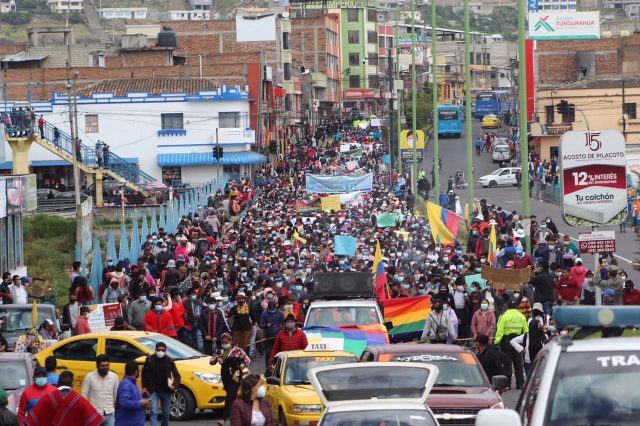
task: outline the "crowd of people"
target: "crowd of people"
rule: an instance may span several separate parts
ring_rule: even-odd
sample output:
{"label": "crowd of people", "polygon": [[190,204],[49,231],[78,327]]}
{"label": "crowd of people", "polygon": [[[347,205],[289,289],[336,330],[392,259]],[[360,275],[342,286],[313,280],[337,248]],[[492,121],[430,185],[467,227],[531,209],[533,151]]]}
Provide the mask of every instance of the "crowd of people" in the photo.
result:
{"label": "crowd of people", "polygon": [[[483,200],[473,207],[473,219],[467,223],[457,244],[445,245],[435,242],[427,219],[415,214],[410,175],[389,171],[383,161],[387,149],[376,128],[354,127],[350,120],[325,121],[314,134],[304,137],[292,134],[289,152],[276,163],[263,166],[252,179],[238,179],[209,197],[208,203],[183,216],[177,229],[161,229],[147,236],[136,259],[106,260],[99,289],[91,288],[76,262],[61,320],[77,335],[92,332],[87,320],[92,302],[119,303],[122,310],[112,329],[156,332],[181,341],[212,357],[212,364],[220,363],[227,396],[223,421],[229,418],[232,425],[273,424],[260,377],[245,374],[251,361],[263,358],[267,374],[273,356],[280,351],[306,348],[306,333],[297,325],[304,321],[314,286],[314,272],[372,271],[376,246],[380,244],[387,280],[386,299],[429,295],[432,309],[425,322],[421,341],[474,345],[489,377],[512,367],[519,389],[538,350],[557,332],[553,319],[554,305],[593,304],[601,297],[604,304],[640,304],[640,294],[614,259],[602,260],[600,270],[588,271],[568,235],[561,236],[552,219],[530,217],[530,225],[517,213]],[[109,358],[98,356],[95,380],[109,380],[113,402],[92,398],[91,380],[85,378],[86,395],[99,413],[100,423],[109,425],[111,413],[115,424],[142,425],[145,417],[139,411],[150,404],[154,426],[159,405],[165,405],[181,377],[161,346],[142,368],[143,393],[134,386],[139,366],[130,363],[121,382],[108,371]],[[305,178],[308,173],[328,175],[355,175],[373,172],[373,189],[330,212],[317,208],[318,197],[305,191]],[[515,291],[501,289],[481,278],[482,265],[511,269],[531,268],[531,279]],[[334,236],[353,235],[358,241],[354,256],[336,255]],[[68,379],[40,387],[42,370],[37,369],[34,393],[38,399],[53,389],[64,392]],[[0,293],[4,303],[11,303],[15,278],[3,276]],[[378,226],[379,215],[396,214],[395,226]],[[491,253],[490,234],[493,227],[497,232],[497,247]],[[345,153],[339,145],[358,143],[361,148]],[[38,405],[28,404],[22,414],[38,412]],[[525,235],[531,235],[533,251],[525,249]],[[401,183],[404,188],[401,197],[390,191]],[[431,186],[423,172],[420,187]],[[168,422],[168,410],[163,409],[162,425]],[[172,377],[172,385],[156,378]]]}

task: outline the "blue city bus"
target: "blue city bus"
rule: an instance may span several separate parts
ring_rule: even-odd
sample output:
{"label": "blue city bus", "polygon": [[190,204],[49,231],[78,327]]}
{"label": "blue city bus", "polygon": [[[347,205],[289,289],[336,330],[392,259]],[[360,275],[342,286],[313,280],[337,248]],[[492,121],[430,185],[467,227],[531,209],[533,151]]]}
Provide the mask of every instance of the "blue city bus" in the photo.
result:
{"label": "blue city bus", "polygon": [[462,130],[462,111],[460,107],[455,105],[441,105],[437,107],[438,117],[438,136],[447,136],[460,137]]}
{"label": "blue city bus", "polygon": [[474,114],[474,118],[482,119],[485,115],[492,114],[502,117],[504,112],[509,111],[510,107],[509,95],[508,91],[502,90],[497,90],[493,91],[480,91],[476,93],[476,100]]}

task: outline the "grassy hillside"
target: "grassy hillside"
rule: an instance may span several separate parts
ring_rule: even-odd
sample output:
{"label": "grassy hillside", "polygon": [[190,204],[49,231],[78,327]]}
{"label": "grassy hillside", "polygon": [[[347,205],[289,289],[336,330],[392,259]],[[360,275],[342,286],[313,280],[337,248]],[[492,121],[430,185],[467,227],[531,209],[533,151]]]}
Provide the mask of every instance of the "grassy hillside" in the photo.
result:
{"label": "grassy hillside", "polygon": [[[507,39],[515,39],[517,35],[517,11],[514,7],[504,6],[495,7],[492,14],[485,16],[481,15],[471,16],[470,25],[471,30],[483,32],[490,34],[502,34]],[[451,7],[436,6],[436,12],[437,26],[454,29],[464,30],[464,17],[462,13],[455,13]],[[431,24],[431,8],[427,7],[423,9],[423,16],[427,24]]]}

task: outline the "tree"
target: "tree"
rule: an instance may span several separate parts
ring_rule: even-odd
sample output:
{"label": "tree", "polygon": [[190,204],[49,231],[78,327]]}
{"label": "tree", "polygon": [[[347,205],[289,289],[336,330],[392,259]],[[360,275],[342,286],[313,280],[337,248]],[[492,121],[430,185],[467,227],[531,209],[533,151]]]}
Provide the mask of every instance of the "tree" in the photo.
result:
{"label": "tree", "polygon": [[[419,89],[417,93],[416,124],[416,129],[425,131],[425,134],[432,126],[433,111],[432,100],[433,92],[431,83],[426,80],[421,89]],[[406,106],[405,111],[406,123],[406,129],[412,129],[412,113],[411,90],[405,90],[406,97],[404,101]]]}

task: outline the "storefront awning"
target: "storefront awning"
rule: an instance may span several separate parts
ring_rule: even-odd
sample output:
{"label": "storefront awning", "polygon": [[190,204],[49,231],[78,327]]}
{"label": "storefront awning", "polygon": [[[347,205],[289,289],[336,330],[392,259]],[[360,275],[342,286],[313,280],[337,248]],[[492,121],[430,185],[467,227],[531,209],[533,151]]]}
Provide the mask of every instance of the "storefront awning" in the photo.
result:
{"label": "storefront awning", "polygon": [[242,152],[224,152],[224,156],[219,160],[215,159],[211,152],[189,153],[166,153],[157,155],[157,163],[159,167],[182,166],[196,166],[221,164],[226,165],[240,165],[261,164],[267,162],[267,157],[252,151],[246,151]]}

